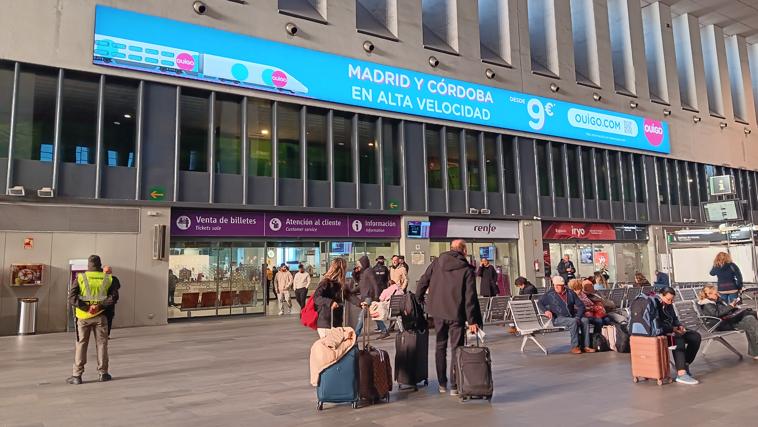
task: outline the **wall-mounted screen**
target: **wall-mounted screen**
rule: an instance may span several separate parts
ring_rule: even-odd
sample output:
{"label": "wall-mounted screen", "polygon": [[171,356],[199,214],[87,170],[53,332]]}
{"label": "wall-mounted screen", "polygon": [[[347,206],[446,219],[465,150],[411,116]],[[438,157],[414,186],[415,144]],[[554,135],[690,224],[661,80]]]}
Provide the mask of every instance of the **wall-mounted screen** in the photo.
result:
{"label": "wall-mounted screen", "polygon": [[479,252],[480,259],[487,259],[491,261],[494,261],[496,256],[496,247],[494,246],[488,246],[484,247],[480,247]]}
{"label": "wall-mounted screen", "polygon": [[716,222],[737,221],[742,219],[740,201],[734,200],[729,200],[720,202],[704,203],[703,208],[707,222]]}
{"label": "wall-mounted screen", "polygon": [[430,222],[428,221],[408,221],[407,228],[407,238],[429,238]]}
{"label": "wall-mounted screen", "polygon": [[330,251],[331,253],[346,254],[351,254],[352,252],[353,242],[331,242],[331,246]]}

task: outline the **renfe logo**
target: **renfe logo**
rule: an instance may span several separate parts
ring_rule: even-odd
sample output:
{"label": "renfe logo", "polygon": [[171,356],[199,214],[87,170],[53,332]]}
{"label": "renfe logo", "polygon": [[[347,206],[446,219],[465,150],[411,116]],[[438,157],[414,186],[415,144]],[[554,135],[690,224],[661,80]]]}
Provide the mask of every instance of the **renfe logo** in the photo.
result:
{"label": "renfe logo", "polygon": [[490,223],[486,225],[474,225],[473,227],[473,231],[476,232],[481,232],[486,234],[490,234],[496,231],[497,227],[491,223]]}
{"label": "renfe logo", "polygon": [[660,121],[653,120],[645,118],[644,121],[644,133],[650,144],[654,146],[658,146],[662,143],[664,134],[662,124]]}
{"label": "renfe logo", "polygon": [[277,70],[272,73],[272,77],[271,78],[273,85],[277,87],[277,88],[281,88],[287,85],[288,81],[286,74],[281,71]]}
{"label": "renfe logo", "polygon": [[192,71],[195,67],[195,61],[194,57],[187,53],[182,53],[176,56],[176,63],[179,68],[186,71]]}

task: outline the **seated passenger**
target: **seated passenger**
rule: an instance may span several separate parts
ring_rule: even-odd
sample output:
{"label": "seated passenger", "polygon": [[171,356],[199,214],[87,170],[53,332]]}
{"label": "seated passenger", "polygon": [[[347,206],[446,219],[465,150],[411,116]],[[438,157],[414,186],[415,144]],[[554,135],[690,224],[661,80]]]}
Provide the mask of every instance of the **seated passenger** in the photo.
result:
{"label": "seated passenger", "polygon": [[524,277],[516,278],[514,283],[519,289],[519,295],[533,295],[538,293],[537,288],[532,284]]}
{"label": "seated passenger", "polygon": [[590,281],[585,279],[585,284],[583,284],[577,279],[573,279],[569,281],[569,288],[574,291],[585,306],[585,310],[584,317],[587,318],[590,324],[594,325],[593,331],[598,334],[601,330],[603,325],[611,323],[607,316],[602,300],[593,299],[592,297],[599,298],[599,297],[584,292],[585,285],[591,289],[592,285]]}
{"label": "seated passenger", "polygon": [[608,286],[607,279],[603,274],[601,271],[596,271],[594,274],[594,289],[597,290],[608,289]]}
{"label": "seated passenger", "polygon": [[585,310],[585,306],[576,294],[571,290],[567,290],[563,277],[559,276],[552,276],[553,288],[547,291],[538,301],[538,306],[548,318],[552,320],[553,325],[567,328],[570,333],[571,339],[571,353],[576,354],[582,354],[579,341],[580,335],[580,327],[583,337],[583,347],[585,352],[594,354],[595,350],[590,346],[589,323],[589,319],[584,316]]}
{"label": "seated passenger", "polygon": [[[756,312],[750,309],[740,309],[736,307],[738,300],[728,303],[720,297],[716,285],[707,285],[699,292],[699,304],[703,315],[723,319],[716,329],[721,331],[738,329],[744,330],[748,344],[748,354],[756,360],[758,360],[758,318],[756,318]],[[717,320],[713,319],[705,319],[706,326],[710,328],[717,324]]]}
{"label": "seated passenger", "polygon": [[647,278],[641,273],[640,272],[636,272],[634,276],[634,287],[640,287],[649,286],[651,285]]}
{"label": "seated passenger", "polygon": [[695,331],[688,331],[681,324],[675,312],[673,304],[675,299],[676,291],[670,287],[664,287],[660,292],[657,298],[659,311],[658,315],[663,334],[673,336],[674,343],[676,347],[673,351],[674,360],[677,371],[676,382],[691,385],[699,384],[699,381],[692,376],[689,370],[690,365],[694,360],[700,347],[701,339],[700,334]]}

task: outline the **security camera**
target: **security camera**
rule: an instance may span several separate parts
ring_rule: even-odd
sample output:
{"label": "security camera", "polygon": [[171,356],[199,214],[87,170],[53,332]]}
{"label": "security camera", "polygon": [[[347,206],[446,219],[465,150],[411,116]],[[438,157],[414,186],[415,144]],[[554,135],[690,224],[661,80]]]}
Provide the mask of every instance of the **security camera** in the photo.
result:
{"label": "security camera", "polygon": [[207,10],[207,6],[204,2],[200,1],[195,1],[193,4],[193,8],[196,13],[200,15],[201,15],[205,14]]}
{"label": "security camera", "polygon": [[285,29],[288,34],[293,35],[293,36],[297,34],[298,30],[298,27],[293,23],[288,23],[285,25]]}
{"label": "security camera", "polygon": [[485,74],[488,79],[492,79],[494,78],[496,74],[495,71],[490,68],[487,68],[485,72]]}
{"label": "security camera", "polygon": [[430,66],[434,68],[438,66],[439,64],[439,60],[434,56],[430,56],[428,60]]}
{"label": "security camera", "polygon": [[375,48],[374,44],[370,41],[364,41],[363,44],[363,49],[368,53],[369,53],[373,52]]}

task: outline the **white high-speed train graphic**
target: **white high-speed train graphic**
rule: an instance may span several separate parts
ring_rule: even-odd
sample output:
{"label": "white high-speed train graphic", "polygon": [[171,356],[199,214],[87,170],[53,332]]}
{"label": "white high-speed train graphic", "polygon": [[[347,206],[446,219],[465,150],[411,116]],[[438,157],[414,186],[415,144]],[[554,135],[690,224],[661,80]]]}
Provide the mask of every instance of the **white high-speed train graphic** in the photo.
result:
{"label": "white high-speed train graphic", "polygon": [[178,76],[211,81],[259,89],[272,90],[304,95],[308,93],[308,88],[287,72],[277,67],[175,48],[96,34],[94,42],[94,62],[106,65],[112,65],[164,74],[174,74]]}

